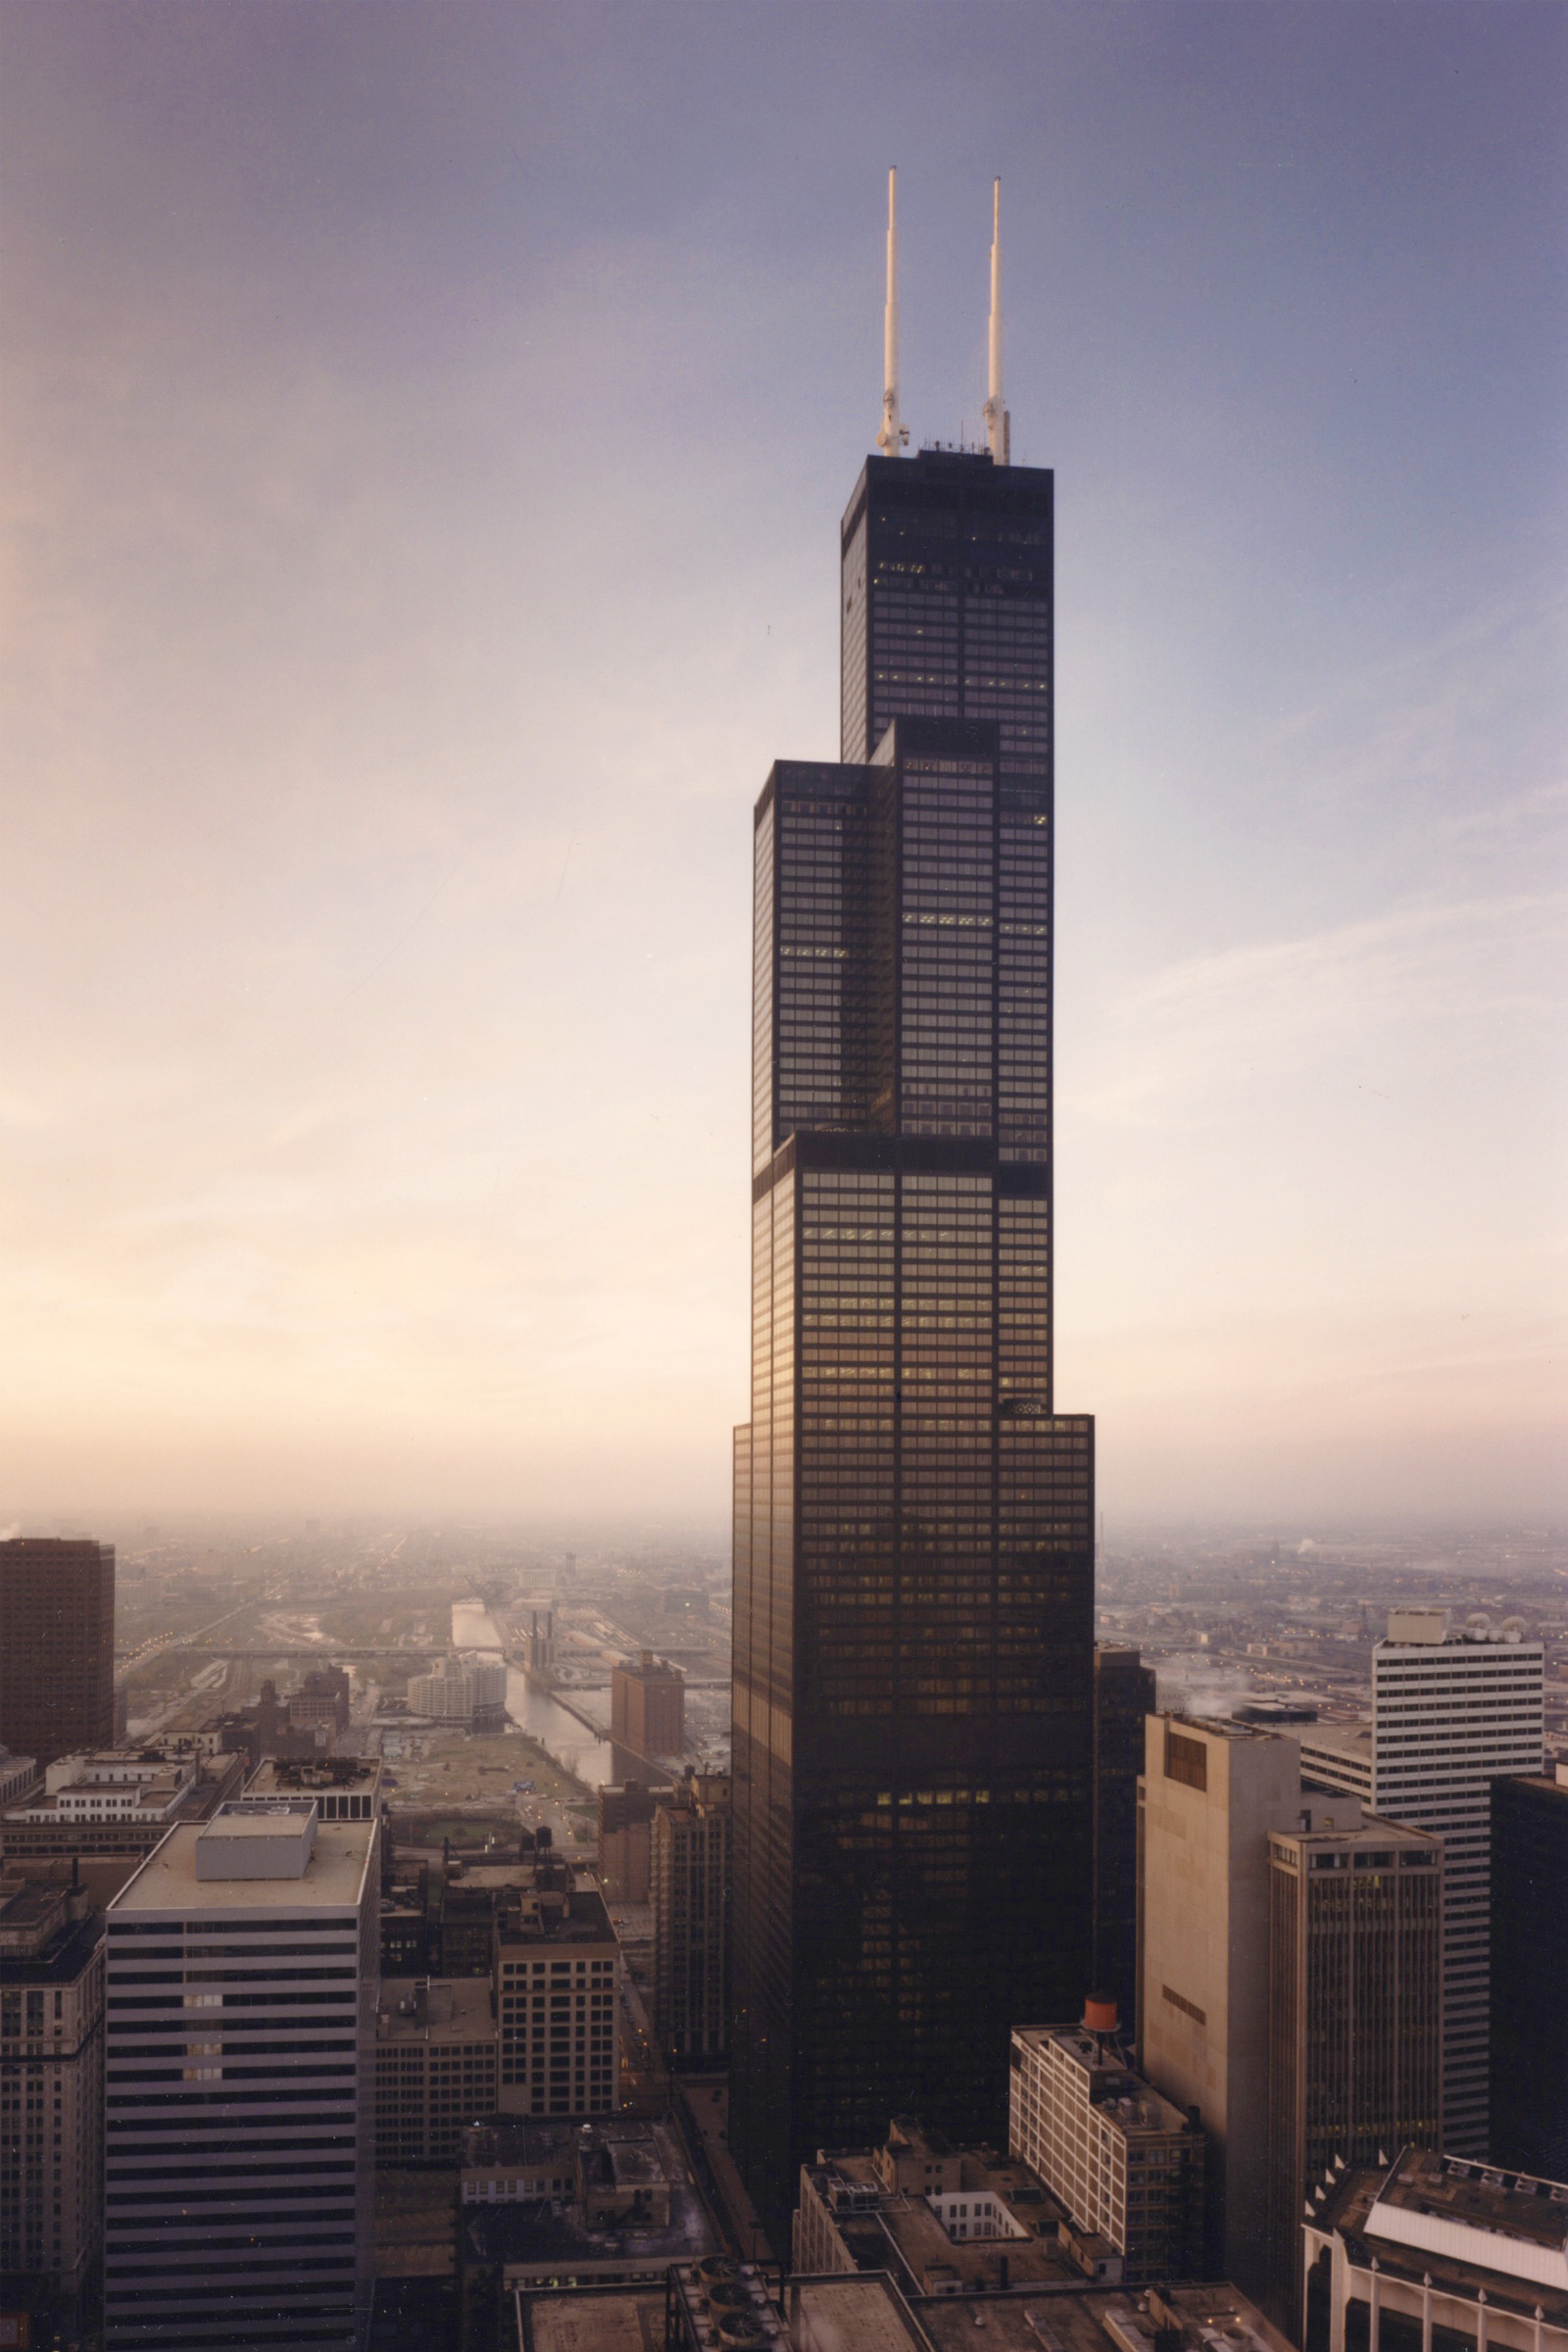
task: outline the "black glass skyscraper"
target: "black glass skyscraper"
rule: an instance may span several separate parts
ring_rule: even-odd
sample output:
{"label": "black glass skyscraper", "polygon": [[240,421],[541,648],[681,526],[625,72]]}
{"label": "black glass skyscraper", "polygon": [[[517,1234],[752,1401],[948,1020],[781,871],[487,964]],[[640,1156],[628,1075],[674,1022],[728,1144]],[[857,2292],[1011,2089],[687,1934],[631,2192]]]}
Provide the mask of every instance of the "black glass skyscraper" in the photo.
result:
{"label": "black glass skyscraper", "polygon": [[843,764],[778,763],[756,808],[753,1413],[736,1438],[732,2145],[769,2228],[784,2230],[803,2155],[881,2137],[893,2113],[914,2110],[951,2134],[1004,2139],[1010,2026],[1075,2016],[1090,1973],[1093,1732],[1093,1429],[1054,1410],[1051,1335],[1052,475],[962,453],[868,460],[842,526]]}

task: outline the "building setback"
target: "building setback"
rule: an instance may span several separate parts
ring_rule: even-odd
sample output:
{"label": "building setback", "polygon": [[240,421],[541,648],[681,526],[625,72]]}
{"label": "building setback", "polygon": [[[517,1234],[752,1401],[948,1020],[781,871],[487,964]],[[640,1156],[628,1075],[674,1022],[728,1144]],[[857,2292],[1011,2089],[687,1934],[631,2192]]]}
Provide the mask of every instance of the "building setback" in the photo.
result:
{"label": "building setback", "polygon": [[0,1542],[0,1742],[45,1766],[64,1754],[111,1746],[115,1737],[114,1684],[115,1556],[113,1545],[67,1539],[15,1538]]}
{"label": "building setback", "polygon": [[729,1897],[731,1839],[730,1782],[728,1776],[692,1776],[653,1819],[652,1891],[654,1915],[654,2027],[664,2056],[677,2068],[721,2064],[726,2053],[729,1987]]}
{"label": "building setback", "polygon": [[781,2243],[801,2163],[817,2147],[870,2145],[891,2114],[917,2109],[956,2138],[1000,2140],[1005,2125],[1006,2034],[1017,2018],[1075,2014],[1088,1988],[1092,1942],[1093,1423],[1055,1412],[1051,1358],[1052,474],[936,450],[866,462],[842,524],[844,755],[849,764],[779,762],[755,813],[753,1390],[751,1420],[736,1434],[732,2145],[752,2195]]}
{"label": "building setback", "polygon": [[1568,2183],[1568,2001],[1564,1997],[1564,1971],[1568,1964],[1568,1763],[1558,1761],[1551,1775],[1492,1781],[1491,2153],[1494,2163]]}
{"label": "building setback", "polygon": [[1336,2166],[1362,2166],[1407,2143],[1435,2145],[1440,2127],[1442,2052],[1442,1841],[1428,1834],[1366,1817],[1357,1828],[1271,1833],[1269,1840],[1269,1968],[1267,2309],[1298,2340],[1302,2317],[1302,2209],[1308,2190]]}
{"label": "building setback", "polygon": [[18,2288],[39,2281],[52,2293],[75,2301],[89,2282],[102,2239],[102,2180],[104,1972],[102,1921],[84,1889],[7,1873],[0,1881],[0,2274]]}
{"label": "building setback", "polygon": [[1518,1619],[1495,1628],[1480,1615],[1455,1628],[1446,1610],[1404,1608],[1390,1612],[1388,1635],[1372,1648],[1372,1723],[1358,1730],[1302,1729],[1302,1772],[1318,1786],[1357,1793],[1371,1812],[1441,1835],[1445,1848],[1444,1981],[1445,2023],[1443,2145],[1451,2154],[1479,2157],[1488,2152],[1491,1784],[1499,1775],[1540,1774],[1544,1757],[1544,1644],[1523,1639]]}
{"label": "building setback", "polygon": [[110,2352],[238,2352],[238,2347],[312,2345],[363,2352],[370,2314],[377,1940],[375,1824],[318,1821],[314,1797],[293,1796],[228,1803],[203,1827],[176,1826],[108,1907],[105,2314]]}

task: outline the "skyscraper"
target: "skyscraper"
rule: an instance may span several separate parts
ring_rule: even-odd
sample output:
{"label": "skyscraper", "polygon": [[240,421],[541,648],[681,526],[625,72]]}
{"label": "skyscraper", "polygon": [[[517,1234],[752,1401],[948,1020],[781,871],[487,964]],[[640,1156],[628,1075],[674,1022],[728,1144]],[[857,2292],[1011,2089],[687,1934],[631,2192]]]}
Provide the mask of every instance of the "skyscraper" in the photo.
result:
{"label": "skyscraper", "polygon": [[112,1546],[88,1541],[43,1538],[13,1538],[0,1543],[0,1741],[44,1766],[63,1755],[110,1747],[114,1738],[114,1639],[115,1554]]}
{"label": "skyscraper", "polygon": [[366,1821],[319,1822],[316,1797],[302,1794],[231,1802],[203,1826],[175,1826],[108,1907],[105,2323],[109,2346],[218,2352],[220,2347],[308,2345],[359,2352],[367,2338],[371,2289],[377,1929],[376,1824]]}
{"label": "skyscraper", "polygon": [[1441,1915],[1443,1848],[1432,1835],[1364,1816],[1357,1826],[1271,1833],[1269,1839],[1268,2243],[1266,2310],[1296,2342],[1302,2341],[1302,2218],[1305,2197],[1336,2164],[1362,2165],[1409,2143],[1432,2147],[1439,2131],[1442,2048]]}
{"label": "skyscraper", "polygon": [[1302,1729],[1302,1774],[1321,1786],[1348,1790],[1381,1816],[1438,1833],[1445,1845],[1443,1947],[1444,2000],[1443,2145],[1449,2154],[1476,2157],[1488,2154],[1491,1786],[1496,1776],[1540,1774],[1544,1755],[1544,1644],[1523,1639],[1518,1619],[1494,1628],[1479,1613],[1459,1628],[1443,1608],[1404,1608],[1391,1611],[1387,1638],[1374,1645],[1371,1725]]}
{"label": "skyscraper", "polygon": [[1122,2019],[1130,2025],[1137,2007],[1137,1847],[1138,1782],[1145,1763],[1145,1718],[1156,1711],[1156,1679],[1153,1669],[1143,1664],[1138,1649],[1115,1644],[1096,1644],[1094,1661],[1095,1706],[1094,1856],[1095,1897],[1095,1988],[1113,1997]]}
{"label": "skyscraper", "polygon": [[1491,2100],[1491,2155],[1495,2165],[1568,2181],[1568,2006],[1561,1997],[1564,1956],[1568,1951],[1568,1762],[1558,1760],[1543,1775],[1492,1781]]}
{"label": "skyscraper", "polygon": [[[961,2138],[1003,2138],[1011,2023],[1078,2012],[1091,1956],[1093,1423],[1054,1411],[1051,1349],[1052,475],[1007,466],[998,320],[993,342],[993,450],[868,459],[842,522],[844,763],[779,762],[757,804],[755,834],[753,1404],[736,1444],[732,2142],[753,2196],[782,2244],[801,2161],[821,2145],[870,2145],[906,2110]],[[891,252],[884,447],[901,449]]]}

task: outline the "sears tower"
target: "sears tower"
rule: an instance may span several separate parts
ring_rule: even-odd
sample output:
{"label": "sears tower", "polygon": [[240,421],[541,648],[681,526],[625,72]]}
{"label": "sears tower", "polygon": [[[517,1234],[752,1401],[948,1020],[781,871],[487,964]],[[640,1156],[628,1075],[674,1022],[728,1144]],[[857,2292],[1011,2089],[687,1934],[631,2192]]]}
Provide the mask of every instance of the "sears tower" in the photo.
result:
{"label": "sears tower", "polygon": [[822,2146],[867,2145],[906,2111],[951,2134],[1004,2144],[1009,2026],[1075,2015],[1090,1985],[1094,1435],[1089,1418],[1057,1414],[1052,1389],[1053,475],[1010,466],[994,241],[988,448],[906,453],[897,383],[896,233],[890,183],[887,369],[882,425],[842,522],[843,761],[776,763],[755,808],[753,1415],[736,1440],[732,2149],[782,2252],[801,2161]]}

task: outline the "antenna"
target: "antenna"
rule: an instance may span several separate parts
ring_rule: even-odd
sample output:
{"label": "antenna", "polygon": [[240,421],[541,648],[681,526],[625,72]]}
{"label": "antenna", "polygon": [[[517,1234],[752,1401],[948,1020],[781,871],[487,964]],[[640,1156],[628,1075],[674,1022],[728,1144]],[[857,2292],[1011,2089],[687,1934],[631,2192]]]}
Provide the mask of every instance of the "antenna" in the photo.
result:
{"label": "antenna", "polygon": [[898,244],[896,203],[897,175],[895,167],[889,171],[889,209],[887,250],[887,294],[885,314],[885,385],[882,403],[882,422],[876,438],[876,446],[888,457],[900,456],[908,441],[908,429],[900,420],[899,368]]}
{"label": "antenna", "polygon": [[1010,419],[1003,397],[1003,327],[1000,271],[1000,176],[994,180],[993,241],[991,247],[991,302],[989,327],[989,393],[984,409],[990,452],[995,465],[1010,464]]}

